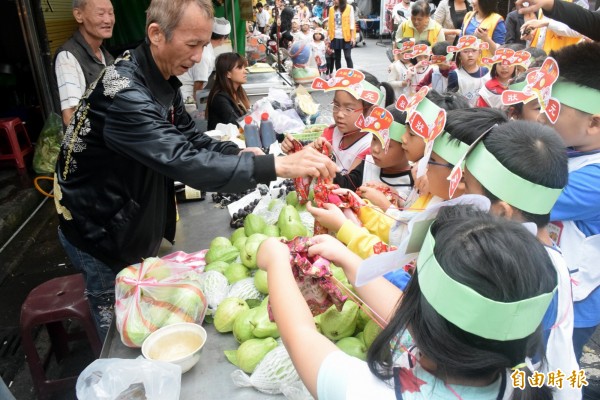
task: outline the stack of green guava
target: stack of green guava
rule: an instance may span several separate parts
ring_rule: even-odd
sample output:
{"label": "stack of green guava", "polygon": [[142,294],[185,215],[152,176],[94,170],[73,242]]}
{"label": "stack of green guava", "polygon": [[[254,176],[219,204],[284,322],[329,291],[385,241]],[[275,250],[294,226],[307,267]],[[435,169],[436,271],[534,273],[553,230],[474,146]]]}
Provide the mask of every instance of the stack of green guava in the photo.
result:
{"label": "stack of green guava", "polygon": [[[301,222],[297,209],[292,205],[287,204],[281,211],[276,225],[268,225],[262,217],[252,214],[247,216],[244,222],[244,227],[234,231],[230,238],[219,237],[214,239],[206,256],[207,264],[204,271],[216,271],[223,274],[232,286],[226,298],[219,303],[214,314],[214,325],[217,331],[223,333],[232,333],[240,345],[237,350],[226,350],[225,354],[228,360],[245,372],[250,374],[267,354],[278,346],[279,332],[275,323],[270,321],[267,307],[268,297],[267,273],[256,268],[256,253],[263,240],[270,236],[281,237],[290,240],[297,236],[305,236],[309,233]],[[367,350],[381,329],[355,302],[348,300],[339,312],[334,305],[324,313],[314,318],[317,329],[336,344],[341,350],[352,356],[365,360]],[[342,269],[331,264],[332,273],[337,279],[348,287],[350,286]],[[240,262],[236,262],[238,254]]]}

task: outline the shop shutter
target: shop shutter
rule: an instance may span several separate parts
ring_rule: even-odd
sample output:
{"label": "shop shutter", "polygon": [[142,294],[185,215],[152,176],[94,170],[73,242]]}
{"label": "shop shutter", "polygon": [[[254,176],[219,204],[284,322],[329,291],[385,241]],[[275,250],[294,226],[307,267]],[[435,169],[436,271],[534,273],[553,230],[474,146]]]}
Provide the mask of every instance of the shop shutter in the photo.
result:
{"label": "shop shutter", "polygon": [[52,57],[53,57],[57,48],[70,38],[73,33],[77,28],[77,23],[74,18],[72,12],[72,0],[49,0],[41,2],[41,6],[45,24],[47,36]]}

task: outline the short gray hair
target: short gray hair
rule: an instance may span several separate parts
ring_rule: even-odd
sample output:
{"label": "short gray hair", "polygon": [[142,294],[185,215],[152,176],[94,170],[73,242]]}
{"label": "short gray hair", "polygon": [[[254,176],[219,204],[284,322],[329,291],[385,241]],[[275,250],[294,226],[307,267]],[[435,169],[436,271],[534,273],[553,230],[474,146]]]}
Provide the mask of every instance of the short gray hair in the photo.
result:
{"label": "short gray hair", "polygon": [[203,10],[207,18],[210,19],[214,18],[214,10],[211,0],[152,0],[146,12],[146,35],[148,30],[149,25],[153,23],[157,23],[163,32],[167,41],[171,39],[174,30],[179,23],[188,4],[194,2]]}
{"label": "short gray hair", "polygon": [[72,3],[72,9],[80,9],[84,8],[88,0],[73,0]]}

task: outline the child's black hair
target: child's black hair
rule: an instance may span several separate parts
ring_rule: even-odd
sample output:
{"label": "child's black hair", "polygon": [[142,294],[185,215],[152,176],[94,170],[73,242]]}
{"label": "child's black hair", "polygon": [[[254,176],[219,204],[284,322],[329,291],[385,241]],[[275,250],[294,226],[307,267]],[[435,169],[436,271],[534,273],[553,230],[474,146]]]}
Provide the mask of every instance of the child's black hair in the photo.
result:
{"label": "child's black hair", "polygon": [[[365,80],[381,90],[382,88],[385,96],[385,103],[384,108],[395,102],[395,97],[393,87],[387,82],[381,82],[372,74],[364,70],[359,70],[365,75]],[[368,108],[372,105],[363,101],[363,105]]]}
{"label": "child's black hair", "polygon": [[428,93],[426,97],[435,104],[439,107],[444,109],[447,111],[459,109],[465,109],[470,107],[467,99],[463,96],[459,94],[455,93],[448,92],[440,93],[435,90],[431,89]]}
{"label": "child's black hair", "polygon": [[396,108],[394,103],[386,107],[387,112],[388,111],[392,114],[394,121],[403,125],[407,124],[406,123],[406,120],[407,114],[405,111],[401,111]]}
{"label": "child's black hair", "polygon": [[[471,288],[487,298],[501,302],[514,302],[548,293],[556,286],[556,273],[547,252],[537,239],[520,224],[509,220],[502,220],[469,206],[443,207],[431,227],[431,232],[435,239],[434,255],[445,273],[455,280]],[[444,381],[449,378],[464,379],[496,379],[528,357],[543,351],[543,339],[540,327],[530,335],[521,339],[502,341],[483,338],[465,331],[444,318],[430,305],[421,292],[418,272],[410,281],[389,324],[376,338],[368,352],[367,362],[372,373],[384,381],[393,376],[392,352],[401,350],[389,348],[399,334],[409,329],[419,352],[437,365],[435,376]],[[512,399],[551,399],[550,388],[537,389],[528,385],[524,391],[516,390]]]}
{"label": "child's black hair", "polygon": [[313,33],[313,40],[316,40],[315,35],[320,35],[321,37],[320,41],[321,40],[324,40],[324,35],[322,31],[318,31]]}
{"label": "child's black hair", "polygon": [[432,46],[431,51],[433,55],[441,55],[445,56],[448,54],[447,47],[451,45],[451,43],[447,41],[439,41]]}
{"label": "child's black hair", "polygon": [[[530,182],[551,188],[561,189],[566,186],[568,179],[568,160],[565,144],[555,130],[535,122],[525,121],[512,121],[495,128],[482,140],[488,150],[503,166],[516,175]],[[521,210],[513,206],[513,208],[518,209],[525,221],[534,223],[540,228],[546,227],[550,220],[550,214],[535,214]],[[493,202],[500,200],[484,187],[485,195]]]}
{"label": "child's black hair", "polygon": [[556,60],[560,71],[560,77],[575,84],[593,89],[600,90],[600,76],[595,72],[600,64],[600,43],[585,43],[564,47],[558,51],[552,51],[550,55]]}
{"label": "child's black hair", "polygon": [[448,111],[445,129],[453,138],[468,145],[470,145],[486,131],[496,124],[500,125],[508,122],[506,115],[499,109],[487,108],[467,108]]}
{"label": "child's black hair", "polygon": [[543,62],[547,57],[547,53],[542,49],[541,49],[534,47],[527,47],[529,48],[525,48],[525,51],[531,54],[529,68],[536,68],[540,67],[543,63]]}

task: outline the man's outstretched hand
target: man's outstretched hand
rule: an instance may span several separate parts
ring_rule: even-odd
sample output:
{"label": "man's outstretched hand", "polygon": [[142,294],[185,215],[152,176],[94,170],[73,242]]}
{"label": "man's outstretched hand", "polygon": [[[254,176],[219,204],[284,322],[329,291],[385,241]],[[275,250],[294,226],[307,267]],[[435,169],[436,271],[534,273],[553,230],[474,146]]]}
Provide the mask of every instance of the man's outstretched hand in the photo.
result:
{"label": "man's outstretched hand", "polygon": [[309,146],[300,151],[286,156],[275,158],[275,164],[276,176],[284,178],[311,177],[315,177],[334,178],[338,168],[334,162],[329,158]]}

